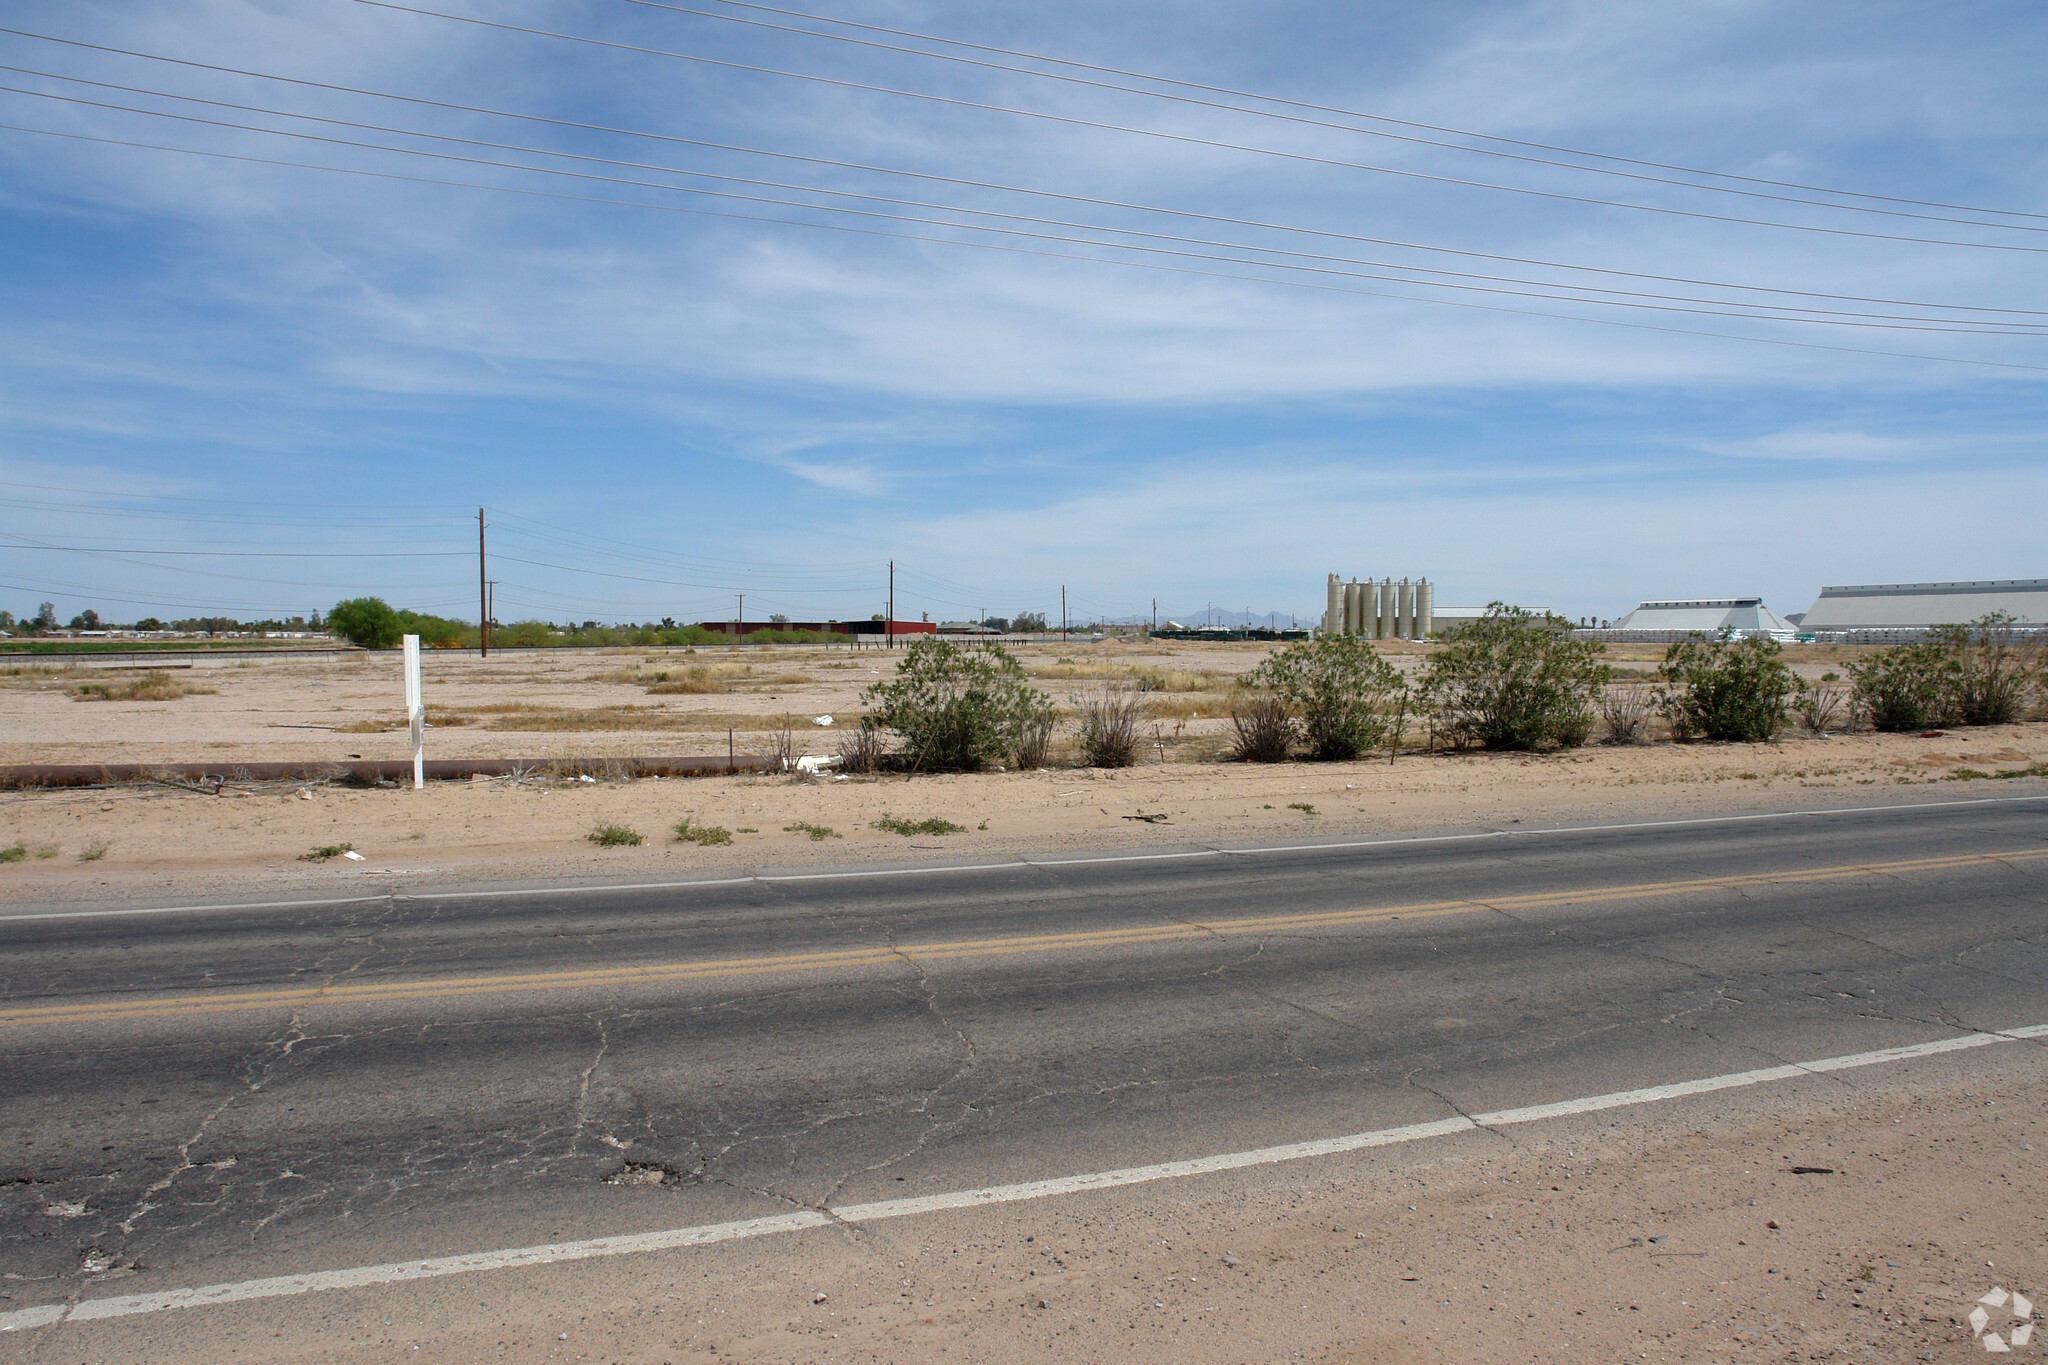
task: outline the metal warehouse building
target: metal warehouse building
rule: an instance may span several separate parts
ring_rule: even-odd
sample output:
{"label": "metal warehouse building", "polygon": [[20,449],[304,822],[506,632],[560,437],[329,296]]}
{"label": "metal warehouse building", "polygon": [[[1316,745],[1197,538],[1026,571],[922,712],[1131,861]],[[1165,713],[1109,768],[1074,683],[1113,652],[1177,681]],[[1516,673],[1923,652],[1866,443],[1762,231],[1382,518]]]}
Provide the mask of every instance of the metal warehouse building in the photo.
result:
{"label": "metal warehouse building", "polygon": [[1694,633],[1711,637],[1728,628],[1739,637],[1764,635],[1785,640],[1794,639],[1794,628],[1765,605],[1760,597],[1741,598],[1643,602],[1634,610],[1601,631],[1592,632],[1597,638],[1657,642],[1679,641]]}
{"label": "metal warehouse building", "polygon": [[1874,642],[1909,637],[1934,626],[1971,622],[1993,612],[2005,612],[2021,625],[2048,626],[2048,579],[1986,581],[1825,587],[1800,624],[1801,632],[1867,637]]}

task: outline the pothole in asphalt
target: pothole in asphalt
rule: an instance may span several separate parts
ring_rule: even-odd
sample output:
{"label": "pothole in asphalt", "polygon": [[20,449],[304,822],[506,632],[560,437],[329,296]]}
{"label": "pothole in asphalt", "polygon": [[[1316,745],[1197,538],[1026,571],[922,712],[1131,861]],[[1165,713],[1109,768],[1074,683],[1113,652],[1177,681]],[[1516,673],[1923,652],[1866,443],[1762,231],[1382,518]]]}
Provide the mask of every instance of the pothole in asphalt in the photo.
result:
{"label": "pothole in asphalt", "polygon": [[619,1170],[602,1178],[602,1183],[613,1186],[632,1187],[655,1187],[693,1183],[693,1177],[660,1163],[628,1161]]}

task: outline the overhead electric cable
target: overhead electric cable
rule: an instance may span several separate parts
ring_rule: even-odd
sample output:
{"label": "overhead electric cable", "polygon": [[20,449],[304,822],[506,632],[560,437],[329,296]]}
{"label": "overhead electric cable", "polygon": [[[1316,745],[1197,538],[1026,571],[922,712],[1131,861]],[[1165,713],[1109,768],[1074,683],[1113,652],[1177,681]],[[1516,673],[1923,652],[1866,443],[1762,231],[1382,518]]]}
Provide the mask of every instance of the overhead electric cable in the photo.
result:
{"label": "overhead electric cable", "polygon": [[[656,172],[722,182],[1094,232],[1334,263],[1503,284],[1527,285],[1545,290],[1571,290],[1575,295],[1539,294],[1532,297],[1566,297],[1580,301],[1624,307],[1644,306],[1625,301],[1637,299],[1769,309],[1774,313],[1814,313],[1820,318],[1786,318],[1782,320],[1819,323],[1833,318],[1870,319],[1917,323],[1948,322],[1956,326],[1913,330],[1985,330],[1994,324],[1966,319],[1932,319],[1914,316],[1677,295],[1446,269],[1144,230],[882,195],[876,193],[760,179],[459,136],[231,102],[62,75],[0,64],[2,69],[99,88],[350,129],[424,139],[498,151],[557,158],[618,168]],[[413,155],[437,156],[414,148],[397,148],[349,139],[328,139],[282,130],[208,119],[3,85],[0,91],[206,125]],[[1463,286],[1397,276],[1366,276],[1433,287],[1458,288]],[[555,173],[551,168],[485,160],[481,164],[508,165],[538,173]],[[1575,297],[1586,294],[1613,294],[1617,300]],[[830,205],[805,205],[830,212],[846,211]],[[1757,317],[1763,315],[1718,312],[1714,315]],[[683,186],[672,186],[677,192],[702,192]],[[953,224],[973,230],[988,230],[972,224]],[[458,163],[475,164],[474,158],[457,158]],[[786,205],[791,201],[770,199],[763,202]],[[1987,331],[1992,335],[2026,333]],[[1122,243],[1094,243],[1121,248]],[[2001,310],[2012,314],[2029,310]],[[1934,310],[1939,305],[1917,305]],[[933,220],[909,219],[927,224]],[[626,181],[640,186],[649,182]],[[1272,263],[1285,269],[1286,262]]]}
{"label": "overhead electric cable", "polygon": [[1,123],[0,129],[87,143],[156,151],[248,164],[298,169],[408,183],[469,189],[543,199],[774,224],[1055,259],[1070,260],[1206,278],[1273,285],[1365,297],[1385,298],[1508,315],[1538,317],[1673,335],[1692,336],[1806,350],[1925,361],[2048,374],[2048,366],[1977,358],[1901,352],[1720,332],[1422,296],[1103,257],[800,220],[564,193],[236,154]]}
{"label": "overhead electric cable", "polygon": [[[1275,158],[1340,169],[1358,170],[1436,183],[1676,217],[1818,234],[1984,250],[2044,252],[2048,248],[1922,237],[1762,219],[1630,202],[1437,174],[1095,120],[741,62],[403,5],[391,0],[351,0],[356,4],[504,31],[874,93],[887,94],[945,105]],[[2014,225],[1976,224],[2002,231],[2048,232],[2048,228]]]}
{"label": "overhead electric cable", "polygon": [[824,166],[1120,209],[1437,254],[1623,278],[1849,302],[1974,312],[2041,315],[2039,310],[2002,309],[1977,305],[1924,303],[1919,301],[1802,290],[1628,270],[1437,245],[1159,206],[739,145],[473,105],[291,77],[0,27],[1,32],[52,43],[236,76],[422,106]]}
{"label": "overhead electric cable", "polygon": [[[1822,200],[1730,186],[1706,184],[1602,166],[1590,166],[1557,159],[1464,144],[1299,116],[1209,99],[1195,98],[1108,81],[1086,78],[858,38],[650,0],[620,0],[636,6],[831,41],[1123,93],[1198,107],[1245,114],[1289,123],[1587,173],[1603,175],[1683,188],[1836,210],[2022,231],[2048,231],[2023,224],[1986,223],[1981,221]],[[1787,183],[1755,180],[1747,177],[1723,177],[1721,173],[1676,167],[1660,167],[1689,174],[1737,179],[1848,197],[1868,198],[1886,202],[1907,202],[1965,212],[2042,219],[2048,215],[1956,205],[1923,203]],[[1224,90],[1142,73],[1124,72],[1030,54],[1009,54],[1058,65],[1065,65],[1172,85],[1304,108],[1319,108],[1269,96]],[[1566,154],[1645,165],[1655,164],[1564,148],[1548,148]],[[1425,127],[1353,111],[1323,109],[1352,118]],[[793,11],[771,11],[829,23],[842,22]],[[952,44],[952,40],[921,34],[911,34],[925,41]],[[1455,135],[1513,142],[1509,139],[1492,139],[1486,134],[1459,132]],[[744,5],[740,8],[768,9],[762,6]],[[1527,147],[1540,144],[1516,143]]]}
{"label": "overhead electric cable", "polygon": [[[1318,266],[1068,236],[1061,234],[824,204],[533,165],[239,123],[0,85],[0,91],[84,106],[277,137],[527,173],[880,220],[1196,260],[1473,293],[1669,313],[1838,327],[1994,336],[2036,336],[2035,324],[1979,322],[1960,320],[1894,322],[1856,319],[1873,315],[1786,317],[1739,310],[1743,307],[1781,307],[1777,305],[1735,305],[1718,309],[1589,297],[1575,294],[1464,284]],[[1342,259],[1285,250],[1217,243],[1218,248],[1325,260]],[[1154,237],[1162,236],[1135,230],[1078,225],[1088,230]],[[1550,289],[1588,288],[1559,284]],[[573,158],[573,153],[542,153]]]}
{"label": "overhead electric cable", "polygon": [[[1289,107],[1508,145],[1692,175],[1890,203],[2039,219],[2048,218],[2045,214],[1886,195],[1698,168],[1364,112],[1345,108],[1041,54],[739,0],[709,0],[717,4],[968,49],[1239,98],[1247,98]],[[647,8],[665,9],[680,8],[650,0],[624,0]]]}

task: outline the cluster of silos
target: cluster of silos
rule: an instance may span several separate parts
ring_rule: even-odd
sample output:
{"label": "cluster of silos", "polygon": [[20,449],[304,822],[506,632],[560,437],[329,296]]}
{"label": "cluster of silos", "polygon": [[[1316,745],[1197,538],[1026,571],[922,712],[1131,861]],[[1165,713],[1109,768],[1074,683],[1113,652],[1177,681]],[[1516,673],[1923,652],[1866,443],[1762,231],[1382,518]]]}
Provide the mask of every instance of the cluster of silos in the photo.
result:
{"label": "cluster of silos", "polygon": [[1323,627],[1327,633],[1379,638],[1424,639],[1432,632],[1433,587],[1426,578],[1415,580],[1341,580],[1334,572],[1328,576],[1328,595]]}

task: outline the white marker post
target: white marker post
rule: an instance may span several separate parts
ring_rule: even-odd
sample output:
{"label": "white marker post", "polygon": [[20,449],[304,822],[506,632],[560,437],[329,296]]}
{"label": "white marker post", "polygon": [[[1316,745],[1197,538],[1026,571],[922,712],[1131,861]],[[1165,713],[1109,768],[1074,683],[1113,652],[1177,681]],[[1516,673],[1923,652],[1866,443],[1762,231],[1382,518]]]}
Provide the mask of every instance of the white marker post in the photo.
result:
{"label": "white marker post", "polygon": [[413,749],[414,790],[422,790],[424,786],[424,731],[425,725],[422,695],[420,652],[420,637],[410,633],[403,637],[403,649],[405,700]]}

